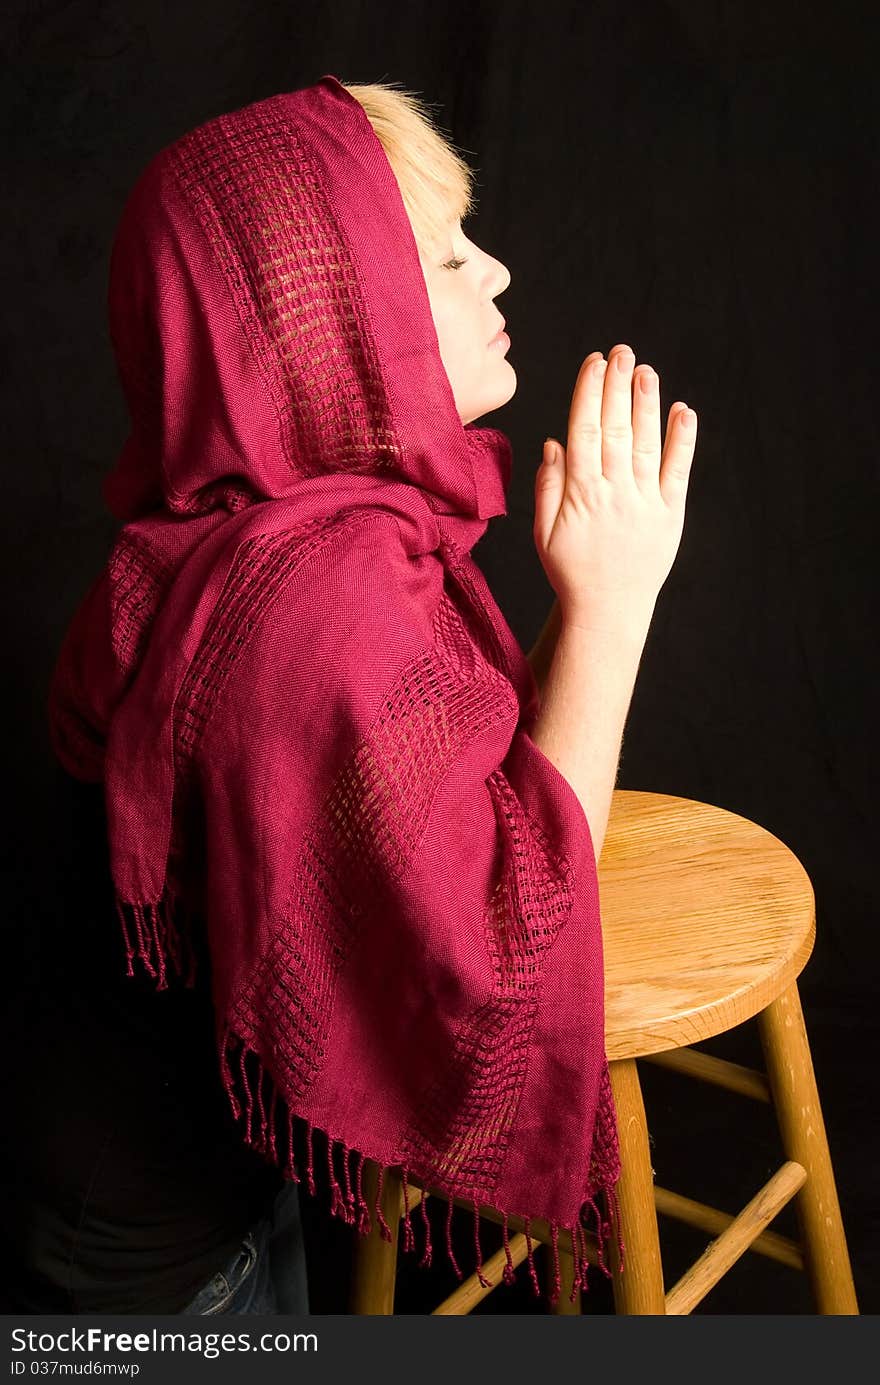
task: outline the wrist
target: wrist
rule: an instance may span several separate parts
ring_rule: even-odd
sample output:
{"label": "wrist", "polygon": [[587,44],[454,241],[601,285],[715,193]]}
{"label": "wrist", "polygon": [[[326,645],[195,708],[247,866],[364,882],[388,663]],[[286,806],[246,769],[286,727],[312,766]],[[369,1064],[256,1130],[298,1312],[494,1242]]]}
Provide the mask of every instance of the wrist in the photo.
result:
{"label": "wrist", "polygon": [[652,598],[612,598],[600,597],[562,611],[560,629],[560,634],[565,633],[570,635],[580,633],[592,638],[599,636],[645,641],[656,606],[656,596]]}

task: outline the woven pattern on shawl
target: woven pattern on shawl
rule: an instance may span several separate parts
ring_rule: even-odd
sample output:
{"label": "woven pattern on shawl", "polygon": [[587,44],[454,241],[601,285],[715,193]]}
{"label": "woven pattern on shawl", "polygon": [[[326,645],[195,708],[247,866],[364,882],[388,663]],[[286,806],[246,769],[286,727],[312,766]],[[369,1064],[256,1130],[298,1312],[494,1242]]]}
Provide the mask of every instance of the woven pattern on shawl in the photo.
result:
{"label": "woven pattern on shawl", "polygon": [[121,671],[127,674],[134,672],[141,661],[153,622],[174,577],[177,565],[152,547],[139,535],[123,529],[116,540],[108,561],[110,586],[111,632],[112,646]]}
{"label": "woven pattern on shawl", "polygon": [[289,589],[298,570],[328,542],[343,539],[346,533],[367,522],[374,511],[362,506],[347,516],[338,513],[315,519],[295,530],[257,535],[239,545],[217,602],[181,686],[174,713],[174,801],[169,858],[169,877],[177,889],[183,890],[185,878],[198,859],[195,844],[200,811],[193,795],[197,752],[207,727],[222,702],[223,695],[261,622],[270,617],[275,602]]}
{"label": "woven pattern on shawl", "polygon": [[399,450],[380,373],[371,325],[363,310],[361,282],[316,171],[284,108],[272,99],[228,116],[221,116],[181,138],[172,148],[172,167],[221,265],[243,327],[275,406],[284,453],[299,475],[319,475],[331,468],[353,473],[378,473]]}
{"label": "woven pattern on shawl", "polygon": [[590,1169],[590,1181],[593,1188],[611,1188],[618,1181],[621,1171],[621,1162],[616,1114],[607,1058],[605,1057],[601,1071],[595,1123],[592,1142]]}
{"label": "woven pattern on shawl", "polygon": [[96,780],[103,777],[106,727],[97,728],[82,710],[87,690],[80,685],[84,674],[75,661],[83,649],[78,636],[81,628],[87,627],[96,638],[100,625],[109,643],[115,698],[120,696],[140,664],[156,616],[172,584],[178,565],[138,533],[122,530],[116,538],[103,572],[84,598],[67,633],[53,671],[50,692],[53,740],[64,761],[84,779]]}
{"label": "woven pattern on shawl", "polygon": [[401,1158],[410,1166],[425,1171],[424,1176],[478,1200],[489,1201],[501,1176],[526,1077],[532,1034],[540,1001],[544,955],[572,910],[568,860],[558,856],[537,823],[530,819],[500,769],[487,780],[504,845],[501,874],[483,918],[484,937],[493,973],[492,995],[470,1012],[457,1028],[453,1061],[428,1090],[404,1139]]}
{"label": "woven pattern on shawl", "polygon": [[[374,723],[336,779],[304,837],[282,918],[276,919],[272,948],[232,1004],[230,1027],[255,1051],[269,1055],[288,1100],[300,1100],[320,1071],[340,977],[351,949],[369,926],[371,900],[381,900],[381,886],[400,878],[417,852],[443,775],[468,745],[495,724],[515,725],[519,707],[509,683],[479,652],[452,600],[445,593],[434,616],[434,646],[403,670]],[[426,1178],[441,1178],[459,1192],[488,1198],[503,1168],[507,1142],[525,1080],[530,1042],[540,993],[542,957],[569,915],[571,904],[567,860],[559,858],[498,769],[487,780],[502,840],[500,874],[481,924],[492,981],[491,994],[459,1023],[446,1066],[437,1081],[428,1087],[403,1141],[406,1161]]]}
{"label": "woven pattern on shawl", "polygon": [[254,536],[240,544],[216,605],[183,682],[175,711],[175,774],[183,783],[207,726],[219,704],[223,693],[259,624],[269,616],[277,599],[288,589],[298,569],[311,559],[323,544],[342,539],[347,531],[368,521],[372,511],[362,506],[346,518],[338,514],[321,517],[296,530]]}

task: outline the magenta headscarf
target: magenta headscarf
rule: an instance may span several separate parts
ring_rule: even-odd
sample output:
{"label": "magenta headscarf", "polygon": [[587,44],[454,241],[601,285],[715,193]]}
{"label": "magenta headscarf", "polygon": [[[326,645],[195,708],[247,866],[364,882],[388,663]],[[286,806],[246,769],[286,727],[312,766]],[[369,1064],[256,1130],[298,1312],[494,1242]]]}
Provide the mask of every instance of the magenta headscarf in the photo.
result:
{"label": "magenta headscarf", "polygon": [[[377,1215],[385,1169],[448,1199],[447,1250],[454,1197],[473,1207],[476,1271],[483,1285],[478,1208],[502,1215],[509,1281],[508,1214],[524,1219],[534,1293],[538,1292],[529,1221],[551,1225],[555,1303],[559,1296],[558,1230],[572,1233],[576,1288],[586,1286],[588,1217],[593,1214],[600,1258],[616,1221],[617,1135],[604,1046],[603,966],[596,868],[587,819],[570,785],[530,738],[539,703],[530,667],[470,554],[492,515],[505,514],[512,453],[503,432],[461,424],[441,356],[414,237],[391,165],[361,105],[329,74],[311,87],[256,102],[203,124],[158,153],[136,182],[124,209],[111,256],[110,329],[133,426],[103,493],[121,526],[106,565],[75,613],[53,674],[49,702],[53,749],[71,775],[105,782],[110,861],[129,974],[136,959],[164,988],[170,974],[192,985],[199,937],[208,948],[220,1070],[244,1139],[297,1181],[293,1122],[305,1129],[307,1186],[315,1193],[314,1136],[322,1136],[332,1211],[365,1233]],[[374,1208],[363,1198],[363,1158],[381,1167]],[[423,1200],[424,1259],[431,1261],[430,1227]],[[404,1249],[415,1246],[407,1209]]]}

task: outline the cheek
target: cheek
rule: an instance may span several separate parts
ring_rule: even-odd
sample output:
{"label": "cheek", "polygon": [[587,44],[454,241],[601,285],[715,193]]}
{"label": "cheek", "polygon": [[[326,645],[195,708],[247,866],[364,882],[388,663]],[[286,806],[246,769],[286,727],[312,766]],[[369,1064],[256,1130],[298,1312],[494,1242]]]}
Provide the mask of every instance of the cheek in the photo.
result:
{"label": "cheek", "polygon": [[463,304],[446,301],[435,315],[435,322],[441,354],[448,373],[454,377],[459,377],[473,368],[474,352],[474,334],[472,322]]}
{"label": "cheek", "polygon": [[433,309],[434,322],[441,348],[445,351],[454,343],[456,335],[456,314],[453,305],[445,295],[442,299],[434,302]]}

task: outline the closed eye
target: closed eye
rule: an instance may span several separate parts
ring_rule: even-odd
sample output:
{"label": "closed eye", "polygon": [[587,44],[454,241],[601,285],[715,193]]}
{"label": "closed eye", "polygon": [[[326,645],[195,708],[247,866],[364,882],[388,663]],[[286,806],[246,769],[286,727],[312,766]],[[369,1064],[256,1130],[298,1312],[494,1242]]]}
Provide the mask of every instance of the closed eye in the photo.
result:
{"label": "closed eye", "polygon": [[441,265],[442,268],[456,270],[458,269],[467,262],[467,257],[462,258],[453,258]]}

